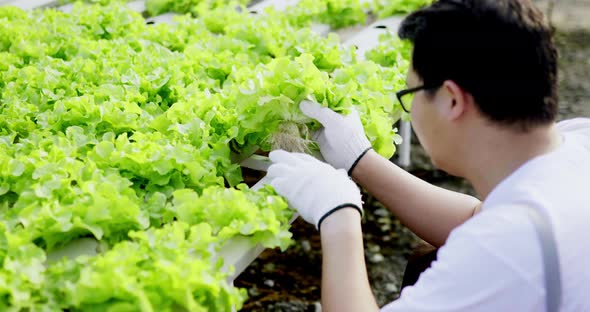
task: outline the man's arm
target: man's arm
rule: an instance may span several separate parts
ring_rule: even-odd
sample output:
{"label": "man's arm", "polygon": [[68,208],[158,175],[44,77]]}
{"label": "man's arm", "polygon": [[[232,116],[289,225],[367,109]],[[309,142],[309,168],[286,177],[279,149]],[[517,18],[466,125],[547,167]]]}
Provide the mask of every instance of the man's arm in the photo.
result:
{"label": "man's arm", "polygon": [[322,281],[322,305],[324,311],[377,311],[378,308],[369,286],[364,259],[363,241],[361,229],[362,200],[359,188],[348,176],[346,171],[336,169],[308,155],[278,151],[272,151],[269,156],[272,162],[267,174],[276,192],[286,198],[291,207],[295,208],[303,219],[320,229],[323,256]]}
{"label": "man's arm", "polygon": [[479,200],[471,196],[443,189],[426,182],[410,174],[371,150],[362,157],[352,172],[352,177],[369,192],[372,194],[409,228],[420,237],[431,244],[438,247],[444,244],[450,232],[472,216],[478,211],[481,204]]}
{"label": "man's arm", "polygon": [[363,311],[370,312],[379,310],[368,281],[364,258],[363,241],[361,229],[360,214],[352,209],[341,209],[333,214],[322,223],[321,231],[322,253],[323,258],[322,269],[322,293],[321,302],[323,311],[337,311],[341,312],[352,311]]}
{"label": "man's arm", "polygon": [[378,199],[397,217],[421,238],[436,246],[441,246],[446,240],[451,230],[461,224],[475,213],[480,203],[476,198],[466,195],[450,191],[434,186],[415,177],[381,157],[375,152],[371,150],[362,156],[365,151],[370,149],[371,145],[366,136],[358,113],[354,110],[346,117],[316,103],[304,100],[299,106],[304,114],[319,121],[325,127],[316,133],[315,138],[326,161],[336,168],[348,171],[356,181],[364,187]]}

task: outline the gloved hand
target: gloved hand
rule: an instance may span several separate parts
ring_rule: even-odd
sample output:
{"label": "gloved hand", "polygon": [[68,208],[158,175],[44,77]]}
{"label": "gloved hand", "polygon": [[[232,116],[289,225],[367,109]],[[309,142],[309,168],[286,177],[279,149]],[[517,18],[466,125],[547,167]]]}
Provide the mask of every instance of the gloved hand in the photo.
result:
{"label": "gloved hand", "polygon": [[355,183],[351,180],[343,169],[338,170],[306,154],[294,153],[278,150],[270,153],[269,157],[273,163],[268,170],[267,175],[271,180],[270,185],[274,187],[277,193],[286,198],[290,206],[296,209],[304,220],[315,225],[318,231],[323,220],[335,211],[345,208],[355,208],[362,214],[362,203],[360,190]]}
{"label": "gloved hand", "polygon": [[340,115],[329,108],[323,107],[319,104],[314,102],[303,100],[300,105],[300,108],[304,114],[311,118],[315,119],[323,125],[323,128],[316,134],[315,139],[319,145],[321,154],[327,162],[336,168],[345,170],[350,176],[354,167],[363,156],[371,149],[371,145],[366,136],[359,116],[357,111],[353,109],[351,113],[347,116]]}

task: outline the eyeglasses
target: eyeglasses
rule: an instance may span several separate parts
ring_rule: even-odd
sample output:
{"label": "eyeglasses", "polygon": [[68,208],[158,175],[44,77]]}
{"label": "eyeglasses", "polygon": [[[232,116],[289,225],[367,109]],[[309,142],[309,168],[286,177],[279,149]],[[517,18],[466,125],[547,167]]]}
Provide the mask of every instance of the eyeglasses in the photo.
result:
{"label": "eyeglasses", "polygon": [[434,89],[439,87],[440,85],[436,84],[438,85],[424,85],[412,88],[406,89],[396,92],[396,96],[403,109],[406,113],[410,113],[410,112],[407,106],[403,103],[402,99],[405,95],[412,94],[419,91],[424,90]]}

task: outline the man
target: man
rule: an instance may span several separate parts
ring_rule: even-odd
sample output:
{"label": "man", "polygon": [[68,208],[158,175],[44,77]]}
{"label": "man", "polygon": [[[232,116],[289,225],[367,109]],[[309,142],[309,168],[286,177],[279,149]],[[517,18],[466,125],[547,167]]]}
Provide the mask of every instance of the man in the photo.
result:
{"label": "man", "polygon": [[547,291],[545,287],[542,247],[527,209],[534,209],[548,218],[557,248],[561,286],[561,311],[590,311],[590,272],[586,265],[590,255],[589,233],[590,209],[589,187],[590,167],[590,120],[581,118],[557,123],[557,54],[550,31],[539,11],[528,0],[441,0],[408,16],[400,26],[399,36],[414,43],[412,67],[407,76],[408,89],[398,95],[414,94],[413,99],[400,96],[405,109],[410,109],[416,134],[435,165],[451,174],[463,177],[472,183],[482,201],[470,196],[441,189],[415,178],[371,150],[357,113],[343,116],[315,103],[303,102],[300,107],[305,114],[319,121],[323,126],[317,140],[326,164],[306,155],[275,151],[270,156],[273,163],[268,172],[275,190],[285,197],[301,216],[320,230],[323,256],[322,303],[323,311],[375,311],[379,309],[369,287],[364,260],[361,230],[362,201],[359,189],[349,176],[380,200],[395,215],[419,236],[439,249],[437,259],[419,278],[415,285],[404,288],[399,299],[383,307],[382,311],[545,311]]}

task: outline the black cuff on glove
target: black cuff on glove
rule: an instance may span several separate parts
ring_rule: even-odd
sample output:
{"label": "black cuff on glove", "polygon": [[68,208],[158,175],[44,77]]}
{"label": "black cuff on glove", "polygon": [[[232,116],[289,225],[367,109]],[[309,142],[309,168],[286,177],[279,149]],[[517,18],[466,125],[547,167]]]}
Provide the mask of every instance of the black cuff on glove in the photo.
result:
{"label": "black cuff on glove", "polygon": [[329,216],[335,212],[341,209],[346,208],[353,208],[357,210],[361,215],[361,218],[363,214],[361,208],[354,204],[346,203],[348,204],[343,204],[336,207],[329,211],[321,217],[318,223],[318,230],[320,230],[321,225],[324,220]]}
{"label": "black cuff on glove", "polygon": [[368,148],[360,154],[361,155],[357,158],[348,171],[348,175],[351,176],[353,170],[356,166],[358,163],[366,153],[372,149],[372,147],[370,147]]}

